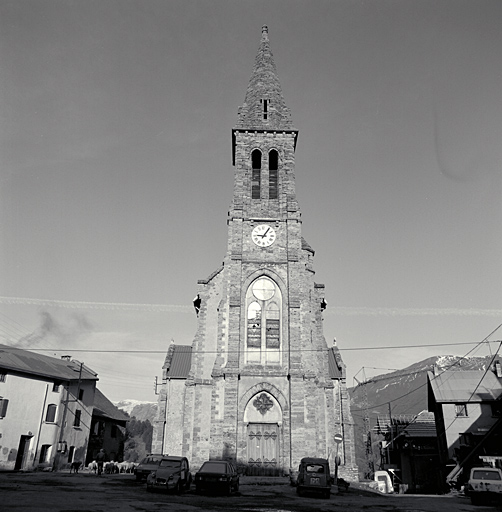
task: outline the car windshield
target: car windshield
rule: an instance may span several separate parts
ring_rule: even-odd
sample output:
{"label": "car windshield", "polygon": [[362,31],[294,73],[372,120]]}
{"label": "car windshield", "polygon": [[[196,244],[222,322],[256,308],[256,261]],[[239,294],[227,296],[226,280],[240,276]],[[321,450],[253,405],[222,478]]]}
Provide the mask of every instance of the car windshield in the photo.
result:
{"label": "car windshield", "polygon": [[482,470],[475,470],[473,473],[472,479],[479,480],[501,480],[501,477],[498,471]]}
{"label": "car windshield", "polygon": [[140,463],[143,464],[157,464],[160,462],[161,458],[162,457],[156,457],[148,456]]}
{"label": "car windshield", "polygon": [[324,466],[317,464],[309,464],[307,465],[306,466],[306,471],[310,473],[324,473]]}
{"label": "car windshield", "polygon": [[225,463],[211,462],[205,462],[201,468],[200,470],[201,472],[216,473],[225,473],[226,471],[227,464]]}
{"label": "car windshield", "polygon": [[166,468],[175,468],[180,467],[181,463],[179,460],[175,460],[163,459],[160,463],[159,467]]}

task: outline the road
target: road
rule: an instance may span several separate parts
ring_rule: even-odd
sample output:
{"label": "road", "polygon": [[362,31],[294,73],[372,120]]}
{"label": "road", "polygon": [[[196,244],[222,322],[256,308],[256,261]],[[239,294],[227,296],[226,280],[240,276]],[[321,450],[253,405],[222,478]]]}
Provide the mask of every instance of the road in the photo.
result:
{"label": "road", "polygon": [[136,482],[134,475],[121,474],[97,476],[84,471],[76,475],[67,473],[0,473],[0,512],[165,512],[210,512],[214,511],[265,512],[326,512],[330,511],[371,512],[483,512],[501,511],[502,507],[488,506],[472,506],[468,498],[461,496],[450,496],[382,495],[352,486],[348,491],[338,495],[332,494],[329,500],[313,496],[307,497],[298,497],[286,478],[276,478],[270,481],[248,477],[241,477],[240,492],[229,497],[214,495],[198,495],[192,490],[179,495],[152,493],[147,492],[145,484]]}

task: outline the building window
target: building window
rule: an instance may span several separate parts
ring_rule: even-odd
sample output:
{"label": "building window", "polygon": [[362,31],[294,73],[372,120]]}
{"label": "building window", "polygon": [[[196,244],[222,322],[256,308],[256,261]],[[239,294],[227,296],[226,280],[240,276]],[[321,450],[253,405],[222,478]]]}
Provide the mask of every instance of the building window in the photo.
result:
{"label": "building window", "polygon": [[81,410],[77,409],[75,412],[74,422],[73,426],[76,427],[80,427],[81,419]]}
{"label": "building window", "polygon": [[111,438],[117,438],[118,436],[118,429],[117,425],[113,424],[111,426]]}
{"label": "building window", "polygon": [[262,155],[260,150],[256,149],[252,153],[252,199],[260,199],[261,195],[260,196],[261,180],[261,159]]}
{"label": "building window", "polygon": [[42,445],[40,453],[39,463],[44,463],[49,462],[50,452],[51,445]]}
{"label": "building window", "polygon": [[55,382],[53,383],[53,387],[52,391],[55,392],[59,392],[60,388],[60,384],[59,382]]}
{"label": "building window", "polygon": [[4,418],[6,416],[8,404],[9,400],[4,398],[0,397],[0,418]]}
{"label": "building window", "polygon": [[459,434],[459,439],[460,445],[465,446],[471,446],[473,443],[473,437],[472,433],[466,432],[468,433],[463,433]]}
{"label": "building window", "polygon": [[269,100],[267,99],[261,99],[260,101],[261,105],[262,103],[263,109],[262,115],[263,113],[263,119],[266,120],[268,119],[268,114]]}
{"label": "building window", "polygon": [[280,290],[276,283],[270,278],[263,276],[253,282],[247,290],[246,299],[247,322],[246,327],[246,362],[259,364],[280,363],[281,335],[281,316],[282,298]]}
{"label": "building window", "polygon": [[465,404],[455,404],[455,416],[458,417],[466,417],[468,416],[467,411],[467,405]]}
{"label": "building window", "polygon": [[84,396],[84,390],[82,389],[80,389],[78,395],[78,400],[82,401]]}
{"label": "building window", "polygon": [[6,381],[6,373],[0,373],[0,383],[2,383]]}
{"label": "building window", "polygon": [[75,446],[70,446],[68,454],[68,463],[72,463],[74,458]]}
{"label": "building window", "polygon": [[502,417],[502,402],[498,401],[499,402],[494,402],[490,404],[491,406],[491,412],[493,417],[497,417],[498,418]]}
{"label": "building window", "polygon": [[275,150],[271,150],[269,153],[269,199],[278,199],[278,152]]}
{"label": "building window", "polygon": [[280,348],[280,312],[277,304],[273,302],[267,306],[266,323],[266,349],[276,349]]}
{"label": "building window", "polygon": [[46,418],[45,421],[49,423],[53,423],[55,422],[57,407],[55,404],[49,404],[47,408]]}

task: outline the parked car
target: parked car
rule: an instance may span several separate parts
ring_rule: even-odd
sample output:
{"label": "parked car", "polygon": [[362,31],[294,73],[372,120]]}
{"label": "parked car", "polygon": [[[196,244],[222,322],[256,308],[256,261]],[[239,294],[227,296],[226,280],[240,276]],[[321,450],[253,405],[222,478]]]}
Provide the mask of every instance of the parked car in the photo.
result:
{"label": "parked car", "polygon": [[472,505],[476,505],[493,500],[500,500],[502,503],[502,472],[499,468],[485,467],[475,467],[471,469],[470,476],[467,487],[467,494],[470,496]]}
{"label": "parked car", "polygon": [[219,461],[213,460],[204,462],[200,469],[195,476],[195,484],[196,492],[209,491],[223,491],[229,494],[233,491],[237,492],[239,489],[239,476],[233,463],[226,461]]}
{"label": "parked car", "polygon": [[178,456],[164,456],[161,460],[156,470],[152,471],[147,477],[147,490],[162,490],[167,491],[172,490],[178,493],[189,489],[192,481],[192,477],[189,468],[189,463],[187,458]]}
{"label": "parked car", "polygon": [[326,498],[330,498],[331,490],[332,478],[330,474],[330,469],[328,460],[321,458],[316,458],[308,457],[302,459],[300,463],[299,468],[296,485],[297,494],[301,496],[306,492],[313,492],[320,493]]}
{"label": "parked car", "polygon": [[141,481],[147,478],[147,477],[152,471],[156,470],[159,464],[163,457],[163,454],[149,454],[136,466],[135,471],[137,481]]}

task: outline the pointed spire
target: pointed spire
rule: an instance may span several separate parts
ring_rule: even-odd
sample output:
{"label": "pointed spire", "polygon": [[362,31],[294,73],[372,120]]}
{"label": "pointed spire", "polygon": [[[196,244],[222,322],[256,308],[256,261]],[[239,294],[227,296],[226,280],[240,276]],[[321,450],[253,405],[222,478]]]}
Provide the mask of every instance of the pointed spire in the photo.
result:
{"label": "pointed spire", "polygon": [[239,110],[239,118],[236,128],[245,129],[292,130],[293,126],[290,112],[285,103],[280,83],[277,75],[276,68],[268,37],[268,28],[265,24],[262,28],[261,41],[255,61],[254,69],[246,93],[245,102]]}

